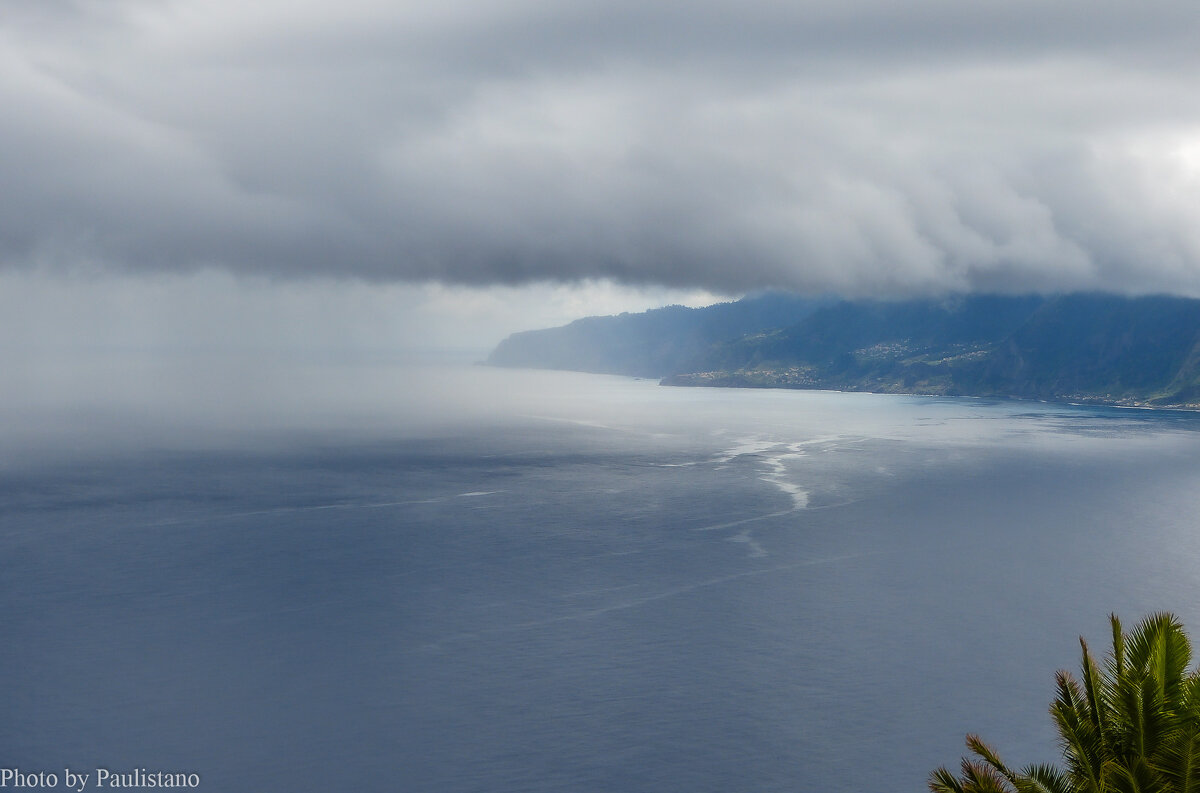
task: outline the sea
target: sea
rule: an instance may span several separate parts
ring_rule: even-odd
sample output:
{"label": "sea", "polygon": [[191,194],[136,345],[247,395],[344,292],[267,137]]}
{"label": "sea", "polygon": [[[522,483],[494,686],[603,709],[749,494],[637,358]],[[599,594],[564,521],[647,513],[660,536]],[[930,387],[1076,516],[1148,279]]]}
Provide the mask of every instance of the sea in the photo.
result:
{"label": "sea", "polygon": [[1109,643],[1111,612],[1130,624],[1157,610],[1175,611],[1192,630],[1200,626],[1200,414],[1011,401],[783,390],[670,388],[628,377],[376,361],[283,363],[272,372],[181,367],[169,377],[141,369],[81,396],[9,401],[0,434],[0,769],[96,785],[97,774],[183,774],[211,793],[310,791],[427,791],[431,793],[922,791],[933,768],[958,765],[966,732],[979,733],[1013,766],[1059,758],[1049,712],[1056,669],[1078,669],[1081,635],[1100,654]]}

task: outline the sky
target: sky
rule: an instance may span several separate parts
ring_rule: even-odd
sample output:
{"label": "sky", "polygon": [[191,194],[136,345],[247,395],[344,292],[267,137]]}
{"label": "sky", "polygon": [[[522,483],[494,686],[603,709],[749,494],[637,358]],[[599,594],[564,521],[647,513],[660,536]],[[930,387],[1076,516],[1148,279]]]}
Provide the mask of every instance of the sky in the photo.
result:
{"label": "sky", "polygon": [[1104,291],[1200,295],[1200,16],[1192,3],[1095,0],[738,1],[406,0],[0,0],[0,331],[7,356],[92,347],[486,350],[512,331],[670,303],[700,305],[766,288],[855,297],[898,297],[956,292]]}

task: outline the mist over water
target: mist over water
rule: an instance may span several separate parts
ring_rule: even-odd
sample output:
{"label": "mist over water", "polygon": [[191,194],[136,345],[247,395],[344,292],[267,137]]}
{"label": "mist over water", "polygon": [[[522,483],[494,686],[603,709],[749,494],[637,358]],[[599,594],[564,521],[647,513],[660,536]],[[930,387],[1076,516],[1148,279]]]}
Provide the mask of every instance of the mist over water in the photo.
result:
{"label": "mist over water", "polygon": [[265,370],[202,357],[172,365],[135,358],[72,370],[50,388],[44,372],[6,377],[0,464],[0,673],[0,765],[32,769],[95,768],[197,771],[207,790],[618,791],[920,790],[934,765],[957,763],[965,731],[980,732],[1014,764],[1055,760],[1049,705],[1055,668],[1076,666],[1081,632],[1102,647],[1111,610],[1132,621],[1155,609],[1174,609],[1193,630],[1200,622],[1200,547],[1194,520],[1200,506],[1200,416],[1025,403],[788,391],[673,389],[624,378],[366,361],[282,360]]}

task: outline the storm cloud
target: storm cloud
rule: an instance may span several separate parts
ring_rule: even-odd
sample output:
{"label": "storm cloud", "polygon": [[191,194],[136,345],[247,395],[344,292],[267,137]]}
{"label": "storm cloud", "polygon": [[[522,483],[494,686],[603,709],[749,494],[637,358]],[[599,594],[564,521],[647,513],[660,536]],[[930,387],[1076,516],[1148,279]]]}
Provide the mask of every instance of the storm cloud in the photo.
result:
{"label": "storm cloud", "polygon": [[79,0],[61,3],[6,0],[0,14],[0,269],[185,274],[217,268],[238,276],[484,285],[601,280],[732,294],[767,287],[858,295],[1086,289],[1200,295],[1200,19],[1192,3],[1062,2],[718,2],[378,1]]}

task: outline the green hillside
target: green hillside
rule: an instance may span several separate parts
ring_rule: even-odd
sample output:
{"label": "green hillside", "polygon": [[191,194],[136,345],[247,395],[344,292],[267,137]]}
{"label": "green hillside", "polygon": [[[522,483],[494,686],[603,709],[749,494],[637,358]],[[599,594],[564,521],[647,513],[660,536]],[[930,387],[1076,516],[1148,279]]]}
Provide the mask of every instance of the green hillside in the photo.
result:
{"label": "green hillside", "polygon": [[[863,391],[1032,398],[1132,405],[1200,407],[1200,300],[1159,296],[1132,298],[1101,294],[1073,294],[1053,297],[980,295],[904,301],[789,302],[776,296],[769,312],[746,301],[725,305],[704,324],[697,321],[707,309],[592,318],[561,328],[515,335],[499,346],[490,363],[521,362],[517,365],[662,377],[666,385],[812,388]],[[698,311],[685,323],[674,312]]]}

